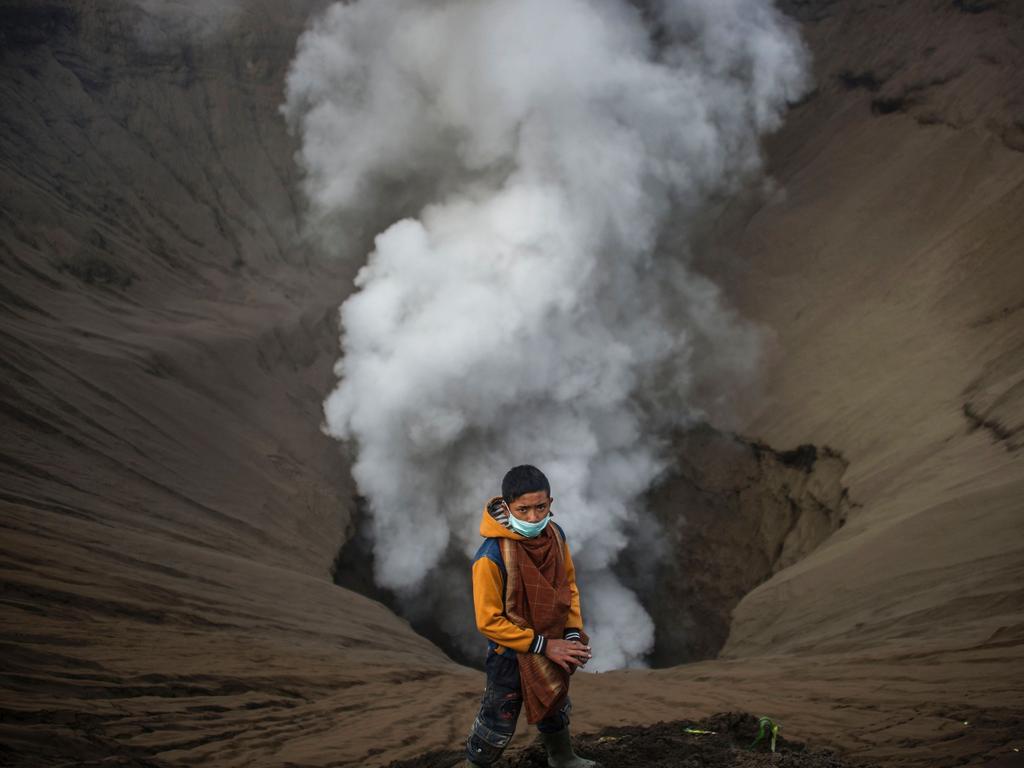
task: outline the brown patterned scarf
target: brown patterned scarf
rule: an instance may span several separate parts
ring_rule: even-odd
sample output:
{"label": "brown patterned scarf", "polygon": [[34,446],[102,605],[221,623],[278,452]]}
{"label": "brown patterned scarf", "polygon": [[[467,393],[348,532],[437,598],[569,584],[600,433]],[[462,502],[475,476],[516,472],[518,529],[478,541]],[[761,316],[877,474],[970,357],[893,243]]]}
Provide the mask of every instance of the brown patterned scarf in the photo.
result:
{"label": "brown patterned scarf", "polygon": [[[501,549],[506,569],[505,614],[515,625],[530,628],[547,638],[562,639],[570,605],[571,593],[565,569],[562,540],[555,527],[549,523],[536,538],[521,540],[501,538]],[[554,713],[562,704],[569,688],[569,673],[542,654],[517,652],[527,721],[530,725]],[[589,642],[589,638],[583,633],[583,643]]]}

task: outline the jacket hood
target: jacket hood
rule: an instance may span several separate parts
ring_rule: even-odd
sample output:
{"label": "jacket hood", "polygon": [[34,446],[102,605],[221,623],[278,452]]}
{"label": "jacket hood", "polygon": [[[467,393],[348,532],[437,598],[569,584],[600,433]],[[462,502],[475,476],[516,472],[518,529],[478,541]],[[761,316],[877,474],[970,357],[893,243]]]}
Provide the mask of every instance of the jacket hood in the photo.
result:
{"label": "jacket hood", "polygon": [[501,495],[492,497],[484,506],[480,526],[480,535],[486,538],[495,537],[502,537],[517,540],[523,540],[527,538],[514,531],[503,521],[507,519],[507,514],[500,504]]}

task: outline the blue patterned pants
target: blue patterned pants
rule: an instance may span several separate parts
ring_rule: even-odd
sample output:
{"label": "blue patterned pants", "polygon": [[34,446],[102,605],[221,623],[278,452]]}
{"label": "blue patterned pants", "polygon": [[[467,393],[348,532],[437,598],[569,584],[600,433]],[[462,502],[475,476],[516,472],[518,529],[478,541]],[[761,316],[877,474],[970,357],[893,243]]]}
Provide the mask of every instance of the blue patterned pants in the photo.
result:
{"label": "blue patterned pants", "polygon": [[[486,683],[479,710],[467,741],[467,759],[480,766],[490,766],[498,760],[514,734],[523,701],[517,653],[508,648],[501,655],[490,649],[485,663]],[[568,726],[571,707],[571,700],[567,694],[565,702],[558,712],[538,722],[537,729],[542,732],[557,732]]]}

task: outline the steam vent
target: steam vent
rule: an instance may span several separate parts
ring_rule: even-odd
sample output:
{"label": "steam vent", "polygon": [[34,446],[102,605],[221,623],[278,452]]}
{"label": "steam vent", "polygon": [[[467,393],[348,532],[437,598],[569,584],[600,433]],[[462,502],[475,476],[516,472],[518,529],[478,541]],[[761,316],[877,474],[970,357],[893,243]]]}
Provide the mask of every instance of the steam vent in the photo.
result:
{"label": "steam vent", "polygon": [[1024,766],[1024,4],[1011,0],[213,0],[0,0],[0,765],[18,768],[202,766],[206,768],[627,768]]}

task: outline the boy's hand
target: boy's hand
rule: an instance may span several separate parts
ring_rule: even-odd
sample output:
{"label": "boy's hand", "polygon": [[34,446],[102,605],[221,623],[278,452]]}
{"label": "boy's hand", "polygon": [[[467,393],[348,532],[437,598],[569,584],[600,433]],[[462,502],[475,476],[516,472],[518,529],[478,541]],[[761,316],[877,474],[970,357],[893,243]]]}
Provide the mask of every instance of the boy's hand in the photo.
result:
{"label": "boy's hand", "polygon": [[576,666],[583,666],[592,656],[590,646],[575,640],[548,639],[543,654],[570,674],[574,672]]}

